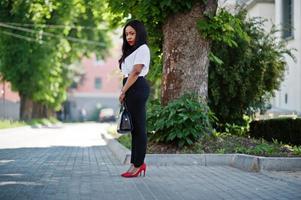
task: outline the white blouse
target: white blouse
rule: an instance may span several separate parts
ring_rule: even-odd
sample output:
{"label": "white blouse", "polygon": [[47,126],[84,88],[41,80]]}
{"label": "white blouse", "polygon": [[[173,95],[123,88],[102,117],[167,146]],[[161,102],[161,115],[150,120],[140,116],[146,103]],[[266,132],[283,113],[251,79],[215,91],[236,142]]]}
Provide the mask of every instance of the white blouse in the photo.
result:
{"label": "white blouse", "polygon": [[134,65],[138,64],[142,64],[144,65],[140,74],[138,75],[140,76],[144,76],[148,73],[149,69],[150,59],[150,51],[147,45],[145,44],[143,44],[128,56],[126,57],[124,61],[121,65],[121,70],[123,75],[126,77],[131,73],[134,67]]}

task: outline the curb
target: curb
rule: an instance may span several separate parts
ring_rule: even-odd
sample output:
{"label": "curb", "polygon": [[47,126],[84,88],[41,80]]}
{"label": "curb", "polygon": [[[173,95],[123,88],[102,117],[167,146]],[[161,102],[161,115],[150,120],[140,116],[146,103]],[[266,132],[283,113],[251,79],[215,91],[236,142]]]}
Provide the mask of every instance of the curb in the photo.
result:
{"label": "curb", "polygon": [[120,162],[120,163],[125,164],[129,164],[130,162],[130,154],[131,154],[130,150],[129,150],[118,142],[115,138],[108,134],[101,133],[101,137],[104,139],[107,144],[107,145],[111,151]]}
{"label": "curb", "polygon": [[[146,162],[152,165],[168,166],[177,165],[185,165],[192,166],[190,165],[211,166],[229,166],[240,169],[245,171],[254,172],[281,171],[301,171],[301,158],[275,157],[265,157],[242,154],[146,154]],[[122,145],[110,135],[101,133],[102,137],[106,142],[109,148],[122,164],[129,164],[131,151]]]}

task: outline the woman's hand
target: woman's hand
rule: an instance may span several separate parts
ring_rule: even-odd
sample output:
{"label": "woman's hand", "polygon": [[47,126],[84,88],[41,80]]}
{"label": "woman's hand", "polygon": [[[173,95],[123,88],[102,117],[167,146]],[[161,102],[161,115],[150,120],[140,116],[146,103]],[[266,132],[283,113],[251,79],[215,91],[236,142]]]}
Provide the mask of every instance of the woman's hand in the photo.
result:
{"label": "woman's hand", "polygon": [[125,96],[125,94],[122,90],[121,93],[119,97],[120,104],[122,104],[124,100]]}
{"label": "woman's hand", "polygon": [[128,90],[134,83],[138,78],[139,74],[140,74],[142,69],[144,65],[142,64],[136,64],[133,69],[131,73],[130,73],[126,82],[122,88],[121,91],[121,95],[120,93],[119,99],[120,103],[122,103],[125,97],[126,90],[127,92]]}

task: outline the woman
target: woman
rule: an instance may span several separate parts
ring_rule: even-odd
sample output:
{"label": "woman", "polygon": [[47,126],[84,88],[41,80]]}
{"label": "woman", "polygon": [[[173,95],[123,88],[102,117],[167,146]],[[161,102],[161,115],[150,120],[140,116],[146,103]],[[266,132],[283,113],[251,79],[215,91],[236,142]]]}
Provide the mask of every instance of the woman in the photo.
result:
{"label": "woman", "polygon": [[136,177],[143,172],[145,177],[146,165],[144,162],[147,144],[146,123],[146,102],[149,95],[149,86],[145,78],[149,70],[150,58],[150,52],[147,43],[147,34],[144,26],[139,20],[132,20],[126,24],[123,30],[123,38],[122,55],[119,61],[119,66],[124,76],[123,85],[119,99],[120,103],[125,103],[132,119],[133,125],[133,129],[131,133],[132,137],[131,160],[131,166],[125,173],[121,174],[124,177]]}

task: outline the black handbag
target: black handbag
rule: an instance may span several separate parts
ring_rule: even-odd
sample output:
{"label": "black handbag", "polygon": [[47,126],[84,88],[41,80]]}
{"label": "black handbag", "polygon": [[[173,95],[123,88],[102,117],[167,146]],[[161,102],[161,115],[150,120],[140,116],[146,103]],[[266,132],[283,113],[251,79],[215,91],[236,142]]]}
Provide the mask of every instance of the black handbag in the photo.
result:
{"label": "black handbag", "polygon": [[125,103],[124,103],[122,104],[121,105],[120,110],[117,123],[117,132],[121,134],[125,134],[131,132],[133,129],[133,127],[130,114],[128,111]]}

